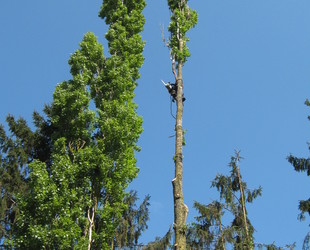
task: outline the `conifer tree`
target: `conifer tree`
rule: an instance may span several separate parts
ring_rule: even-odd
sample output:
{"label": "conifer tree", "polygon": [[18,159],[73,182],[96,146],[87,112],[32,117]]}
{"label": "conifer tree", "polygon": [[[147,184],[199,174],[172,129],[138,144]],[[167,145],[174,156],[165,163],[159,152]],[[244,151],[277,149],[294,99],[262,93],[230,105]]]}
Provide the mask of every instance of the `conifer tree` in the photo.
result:
{"label": "conifer tree", "polygon": [[240,157],[238,151],[235,156],[231,157],[231,161],[229,165],[231,168],[231,176],[217,175],[212,183],[212,187],[216,187],[216,188],[220,193],[220,198],[224,200],[226,208],[233,214],[234,218],[233,222],[230,226],[230,230],[232,231],[234,249],[254,249],[254,242],[253,237],[254,229],[249,220],[247,216],[246,203],[252,203],[254,199],[261,195],[262,188],[260,187],[251,191],[251,190],[247,188],[247,184],[242,179],[239,166]]}
{"label": "conifer tree", "polygon": [[25,120],[21,119],[17,121],[11,116],[7,116],[7,120],[11,134],[11,136],[7,136],[2,125],[0,127],[0,185],[1,196],[0,203],[0,239],[7,240],[12,238],[12,231],[11,229],[14,224],[16,219],[16,215],[18,212],[16,204],[16,194],[19,192],[25,192],[27,186],[25,181],[26,175],[25,168],[24,166],[28,163],[30,152],[26,152],[26,147],[22,146],[25,144],[31,148],[33,134],[26,124]]}
{"label": "conifer tree", "polygon": [[[288,156],[288,160],[293,166],[296,172],[306,172],[309,177],[310,175],[310,158],[296,157],[291,154],[291,155]],[[301,212],[299,216],[299,219],[304,220],[305,218],[305,214],[309,214],[310,216],[310,198],[306,200],[301,200],[299,203],[299,208]],[[306,100],[305,105],[310,106],[310,101],[308,100]],[[310,120],[310,116],[308,116],[309,121]],[[310,146],[309,149],[310,151]]]}
{"label": "conifer tree", "polygon": [[50,152],[50,129],[49,124],[46,123],[39,114],[35,112],[33,116],[33,119],[36,129],[35,133],[31,130],[24,119],[20,117],[17,121],[13,116],[8,115],[6,119],[9,128],[10,134],[7,135],[2,124],[0,127],[0,187],[1,191],[0,222],[0,237],[5,245],[13,236],[12,228],[13,228],[19,213],[16,197],[18,193],[23,195],[27,190],[27,186],[28,164],[35,159],[39,159],[44,162],[49,162]]}
{"label": "conifer tree", "polygon": [[138,208],[136,203],[138,199],[137,195],[137,191],[130,191],[124,198],[123,203],[129,207],[125,210],[124,210],[117,229],[116,234],[113,240],[113,244],[111,246],[112,250],[116,245],[118,249],[122,249],[124,247],[130,247],[134,248],[138,245],[138,241],[143,231],[147,230],[147,222],[149,219],[149,204],[150,197],[148,194]]}
{"label": "conifer tree", "polygon": [[183,104],[184,100],[183,95],[183,67],[187,59],[190,55],[187,45],[187,41],[190,39],[185,35],[190,29],[194,27],[198,20],[197,13],[189,8],[186,0],[168,0],[168,5],[171,12],[171,21],[168,29],[170,33],[170,38],[167,44],[172,61],[172,71],[175,78],[176,94],[176,103],[177,107],[175,131],[176,131],[175,153],[174,157],[175,167],[175,176],[172,182],[173,188],[174,210],[174,226],[175,238],[174,249],[186,249],[186,220],[188,212],[188,207],[184,204],[183,193],[183,151],[184,133],[182,124],[183,120]]}
{"label": "conifer tree", "polygon": [[[261,195],[262,188],[251,190],[247,188],[247,184],[243,180],[240,172],[239,165],[240,157],[238,152],[236,152],[236,156],[232,157],[229,165],[231,169],[229,177],[218,173],[211,186],[216,188],[220,193],[220,201],[215,201],[208,205],[205,205],[198,202],[194,202],[194,207],[198,210],[199,214],[196,218],[197,222],[192,224],[189,229],[187,237],[188,239],[188,244],[193,247],[203,248],[204,247],[213,249],[224,250],[226,245],[229,244],[236,250],[247,250],[254,249],[254,241],[253,237],[254,229],[247,215],[246,203],[252,203],[254,199]],[[222,218],[227,211],[233,216],[233,220],[230,225],[226,226],[222,224]]]}
{"label": "conifer tree", "polygon": [[[290,154],[287,159],[293,166],[296,172],[306,172],[308,177],[309,175],[310,177],[310,158],[296,157],[291,154]],[[306,214],[310,215],[310,198],[307,198],[309,199],[299,201],[299,209],[301,212],[298,217],[299,220],[305,220],[306,216]],[[304,243],[304,249],[310,245],[309,242],[309,238],[310,232],[306,237]],[[310,107],[310,102],[308,99],[304,102],[306,106]],[[310,116],[308,116],[309,121],[310,120]],[[310,151],[310,147],[309,145],[309,149]]]}
{"label": "conifer tree", "polygon": [[[239,165],[240,157],[237,151],[236,156],[232,157],[229,165],[231,169],[230,174],[226,176],[219,173],[212,182],[211,187],[215,187],[220,192],[220,201],[214,201],[207,205],[198,202],[194,202],[194,207],[198,212],[198,216],[194,217],[196,221],[187,225],[186,230],[186,239],[187,249],[210,249],[223,250],[227,249],[244,250],[254,249],[254,244],[253,237],[254,229],[247,215],[246,203],[252,203],[254,199],[261,195],[262,188],[251,190],[247,188],[247,184],[243,180],[240,172]],[[154,242],[150,242],[145,248],[150,250],[171,248],[172,233],[170,229],[167,234],[161,238],[157,237]],[[233,218],[232,222],[226,226],[223,222],[228,213],[228,218]],[[260,247],[270,249],[276,246],[264,244],[255,244]],[[275,249],[283,249],[285,248],[273,248]]]}
{"label": "conifer tree", "polygon": [[156,237],[154,241],[148,243],[143,249],[146,250],[152,250],[165,249],[163,250],[169,249],[173,249],[173,244],[172,246],[171,241],[173,234],[173,229],[170,227],[166,234],[162,237]]}
{"label": "conifer tree", "polygon": [[216,249],[221,250],[225,249],[226,240],[225,235],[226,234],[225,227],[222,223],[222,217],[224,214],[224,209],[223,204],[217,201],[215,201],[207,205],[202,204],[198,202],[194,202],[194,208],[198,211],[199,215],[195,217],[196,221],[190,224],[188,228],[187,235],[187,243],[190,248],[197,249],[208,249],[212,248]]}

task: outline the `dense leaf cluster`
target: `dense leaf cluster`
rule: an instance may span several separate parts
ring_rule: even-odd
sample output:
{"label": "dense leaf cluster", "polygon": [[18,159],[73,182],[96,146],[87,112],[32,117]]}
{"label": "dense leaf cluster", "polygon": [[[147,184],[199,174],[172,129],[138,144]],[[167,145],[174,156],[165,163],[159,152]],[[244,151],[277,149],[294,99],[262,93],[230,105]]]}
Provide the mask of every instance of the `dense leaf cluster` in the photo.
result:
{"label": "dense leaf cluster", "polygon": [[[55,89],[52,103],[44,108],[44,116],[34,113],[35,132],[32,132],[22,118],[16,122],[10,115],[7,120],[13,136],[7,137],[2,126],[0,130],[1,162],[1,219],[1,236],[14,247],[24,249],[107,249],[110,245],[123,215],[134,206],[137,198],[135,193],[125,199],[125,190],[130,182],[137,176],[138,170],[134,153],[138,150],[137,141],[142,130],[142,118],[136,114],[137,107],[133,100],[136,81],[139,77],[139,69],[143,63],[142,53],[144,44],[139,33],[143,30],[144,18],[142,11],[145,5],[145,0],[129,1],[107,1],[103,1],[100,15],[110,27],[106,36],[109,42],[110,58],[105,58],[102,48],[94,34],[88,32],[84,37],[79,49],[68,59],[71,69],[72,79],[58,84]],[[131,222],[136,228],[129,227],[136,241],[147,226],[149,198],[148,196],[135,214],[136,220]]]}
{"label": "dense leaf cluster", "polygon": [[1,205],[0,210],[0,238],[11,239],[13,234],[12,228],[16,221],[17,216],[19,212],[16,199],[17,194],[23,194],[28,191],[27,182],[29,172],[28,165],[30,163],[35,159],[39,159],[49,165],[50,151],[50,127],[43,121],[36,111],[33,117],[34,123],[37,129],[34,133],[28,126],[25,120],[21,118],[17,120],[9,114],[6,119],[10,133],[7,136],[4,127],[0,124],[0,183],[1,197],[0,201]]}
{"label": "dense leaf cluster", "polygon": [[197,24],[198,20],[198,15],[196,11],[190,9],[187,3],[187,0],[168,0],[169,9],[172,12],[170,24],[168,28],[170,35],[169,47],[171,51],[172,57],[178,62],[182,64],[185,63],[190,54],[189,50],[186,43],[189,39],[186,35],[187,32]]}

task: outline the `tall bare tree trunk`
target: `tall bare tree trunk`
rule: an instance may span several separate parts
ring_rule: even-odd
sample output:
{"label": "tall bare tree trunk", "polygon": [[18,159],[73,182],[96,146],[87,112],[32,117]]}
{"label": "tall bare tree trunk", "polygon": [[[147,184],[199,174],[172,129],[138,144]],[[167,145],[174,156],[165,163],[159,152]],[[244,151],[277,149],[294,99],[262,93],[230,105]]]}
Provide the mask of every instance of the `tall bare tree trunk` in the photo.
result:
{"label": "tall bare tree trunk", "polygon": [[[177,91],[176,102],[177,106],[176,123],[175,127],[176,135],[175,154],[174,158],[175,164],[175,176],[172,182],[173,188],[174,210],[174,227],[175,236],[174,249],[186,250],[186,220],[188,212],[188,207],[184,204],[183,193],[183,139],[184,139],[182,123],[183,117],[183,93],[183,74],[182,70],[187,58],[190,56],[186,43],[187,40],[186,33],[190,29],[198,22],[198,17],[196,12],[190,9],[186,2],[189,0],[168,0],[169,9],[171,10],[171,21],[168,29],[171,35],[168,43],[163,39],[170,52],[172,63],[172,70],[176,81]],[[177,74],[175,65],[177,62]]]}
{"label": "tall bare tree trunk", "polygon": [[[182,125],[183,115],[183,80],[182,69],[183,65],[180,61],[178,64],[177,87],[177,98],[176,102],[177,104],[176,125],[175,129],[176,131],[175,158],[175,177],[172,181],[173,188],[174,206],[174,222],[175,240],[174,249],[179,249],[181,250],[186,249],[186,220],[188,212],[188,207],[184,204],[183,193],[183,129]],[[183,42],[181,37],[179,40],[179,48],[182,52],[183,46]]]}

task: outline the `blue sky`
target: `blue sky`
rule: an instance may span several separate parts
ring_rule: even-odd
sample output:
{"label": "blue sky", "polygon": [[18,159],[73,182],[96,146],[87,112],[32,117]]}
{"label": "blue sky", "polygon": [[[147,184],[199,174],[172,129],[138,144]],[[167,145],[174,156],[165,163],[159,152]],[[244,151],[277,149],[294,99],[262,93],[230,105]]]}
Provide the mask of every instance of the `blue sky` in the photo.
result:
{"label": "blue sky", "polygon": [[[255,237],[257,242],[283,245],[297,241],[296,249],[300,249],[304,237],[309,230],[309,216],[305,222],[297,221],[298,201],[309,198],[309,178],[304,174],[296,173],[286,159],[289,153],[299,156],[309,157],[308,147],[310,123],[307,119],[310,110],[303,104],[306,98],[310,98],[310,0],[270,0],[266,1],[230,0],[193,0],[188,3],[199,12],[199,24],[188,34],[190,38],[189,47],[192,55],[184,67],[184,91],[187,99],[184,108],[184,126],[187,130],[184,152],[184,199],[190,210],[188,222],[192,221],[196,214],[192,206],[194,200],[207,204],[219,196],[210,188],[211,180],[219,173],[227,174],[229,170],[227,165],[235,149],[241,150],[241,154],[244,158],[240,165],[243,176],[250,188],[263,186],[263,196],[248,206],[249,217],[256,230]],[[0,123],[4,123],[7,113],[24,117],[30,123],[33,110],[41,111],[44,104],[51,101],[54,88],[57,83],[70,78],[69,69],[67,62],[71,53],[75,51],[84,34],[88,31],[93,31],[108,51],[104,37],[107,27],[97,16],[102,0],[88,1],[84,0],[48,1],[31,0],[25,1],[2,1],[0,11],[0,70],[1,76]],[[137,154],[140,175],[129,188],[137,189],[141,198],[147,194],[151,194],[151,211],[148,231],[143,236],[142,241],[147,242],[165,233],[173,221],[172,191],[174,139],[169,137],[174,134],[174,120],[170,114],[170,99],[160,80],[173,80],[168,50],[162,43],[161,26],[167,27],[169,23],[169,13],[166,0],[148,0],[145,11],[146,23],[143,35],[146,45],[144,53],[145,59],[136,93],[136,101],[139,106],[138,112],[144,118],[144,131],[139,141],[142,151]]]}

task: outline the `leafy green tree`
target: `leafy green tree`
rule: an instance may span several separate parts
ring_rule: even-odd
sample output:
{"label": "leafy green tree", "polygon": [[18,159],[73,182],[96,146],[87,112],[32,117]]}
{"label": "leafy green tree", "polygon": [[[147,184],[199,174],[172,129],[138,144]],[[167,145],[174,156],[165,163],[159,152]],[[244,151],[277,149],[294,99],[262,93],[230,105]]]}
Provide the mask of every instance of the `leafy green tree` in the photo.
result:
{"label": "leafy green tree", "polygon": [[[92,138],[95,122],[95,112],[88,109],[90,98],[87,87],[87,79],[91,74],[89,70],[84,71],[73,75],[73,80],[61,83],[55,89],[52,106],[46,108],[45,112],[53,128],[51,136],[53,148],[49,166],[44,162],[37,160],[29,164],[29,192],[20,196],[18,201],[20,212],[16,227],[16,233],[15,246],[22,248],[56,248],[65,249],[75,244],[78,240],[82,230],[85,235],[91,235],[93,226],[91,218],[97,197],[94,197],[94,181],[95,162],[102,158],[99,147],[95,147]],[[102,47],[98,44],[93,34],[88,33],[81,44],[81,54],[90,61],[103,62]],[[96,149],[98,157],[90,160]],[[83,50],[86,46],[90,49]],[[84,244],[86,240],[83,236]],[[82,224],[75,223],[77,221]],[[76,56],[77,52],[72,57]]]}
{"label": "leafy green tree", "polygon": [[[111,1],[105,0],[101,8],[100,15],[110,27],[106,35],[109,42],[109,50],[111,57],[105,58],[102,47],[92,33],[87,33],[80,45],[80,49],[71,56],[69,62],[73,79],[57,85],[53,97],[53,103],[44,110],[52,132],[47,138],[52,150],[49,158],[45,161],[37,159],[29,164],[29,186],[27,192],[19,195],[17,200],[20,213],[14,228],[15,234],[13,245],[18,248],[27,249],[108,249],[119,224],[120,219],[127,207],[123,201],[128,184],[137,176],[138,170],[136,166],[135,151],[140,150],[136,143],[142,130],[142,119],[136,113],[136,105],[133,100],[136,81],[139,77],[139,69],[143,62],[142,52],[144,44],[139,33],[143,30],[144,18],[142,12],[146,2],[142,0],[122,1]],[[136,239],[146,226],[143,222],[139,222],[136,235]],[[92,100],[97,110],[90,110],[90,104]],[[39,118],[37,124],[44,124],[46,120]],[[143,220],[146,215],[144,206]]]}
{"label": "leafy green tree", "polygon": [[[310,158],[296,157],[291,154],[290,154],[287,159],[293,166],[296,172],[306,172],[308,177],[309,175],[310,177]],[[306,199],[308,200],[303,200],[299,201],[299,209],[301,212],[298,217],[299,220],[305,220],[306,216],[306,214],[310,215],[310,198]],[[306,236],[304,245],[304,249],[309,248],[309,236]],[[310,102],[308,99],[305,101],[305,105],[310,106]],[[309,121],[310,120],[310,116],[308,116]],[[309,145],[309,149],[310,151],[310,147]]]}
{"label": "leafy green tree", "polygon": [[175,128],[176,132],[175,157],[174,155],[175,167],[175,176],[172,182],[173,187],[174,207],[174,223],[175,241],[174,245],[175,249],[186,249],[186,220],[188,212],[188,207],[184,204],[183,193],[183,133],[184,133],[182,125],[183,115],[183,104],[184,100],[183,95],[183,67],[187,59],[190,55],[187,45],[187,41],[190,39],[185,35],[190,29],[194,27],[198,20],[198,16],[196,12],[190,9],[187,3],[187,0],[168,0],[168,5],[172,14],[170,24],[168,28],[170,35],[170,40],[166,44],[169,50],[172,61],[172,71],[175,78],[177,111],[176,118],[176,124]]}

